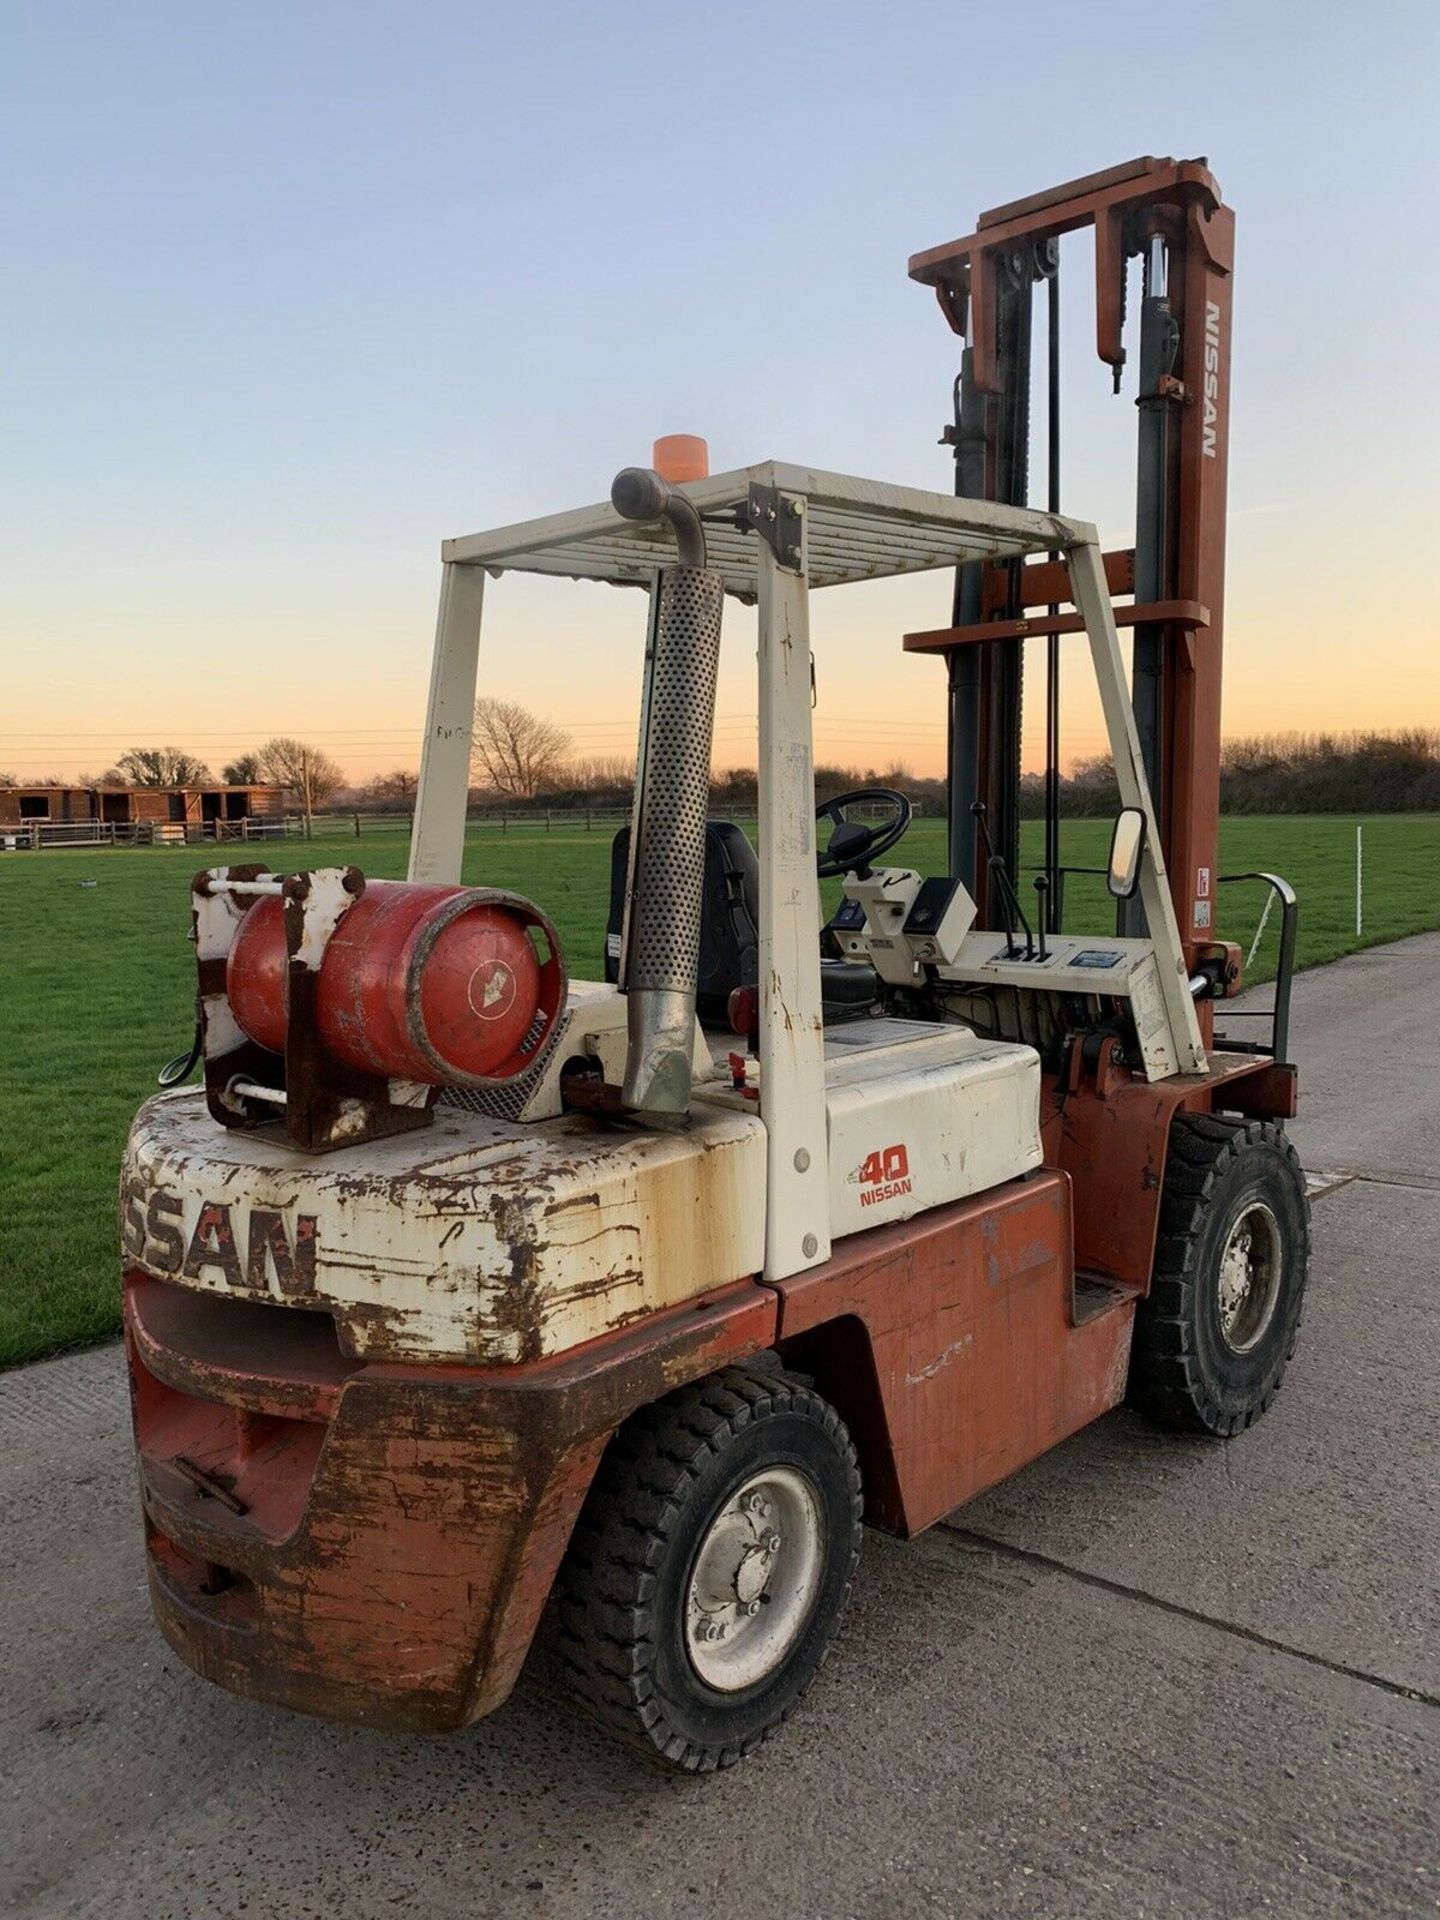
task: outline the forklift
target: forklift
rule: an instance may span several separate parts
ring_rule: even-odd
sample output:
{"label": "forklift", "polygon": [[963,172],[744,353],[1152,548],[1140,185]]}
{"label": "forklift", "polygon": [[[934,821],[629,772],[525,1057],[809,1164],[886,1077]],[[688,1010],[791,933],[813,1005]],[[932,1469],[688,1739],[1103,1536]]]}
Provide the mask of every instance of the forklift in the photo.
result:
{"label": "forklift", "polygon": [[[685,1772],[730,1766],[792,1712],[833,1646],[868,1525],[908,1538],[1128,1399],[1169,1425],[1228,1440],[1265,1412],[1295,1350],[1310,1251],[1306,1186],[1283,1125],[1297,1107],[1286,1033],[1297,905],[1276,876],[1241,876],[1281,897],[1281,963],[1268,1033],[1230,1038],[1241,956],[1214,934],[1232,219],[1204,162],[1144,159],[988,212],[973,234],[911,260],[962,344],[951,426],[953,495],[770,461],[711,476],[694,443],[658,443],[652,467],[623,469],[603,503],[448,542],[408,880],[370,881],[356,868],[210,867],[192,883],[198,1038],[134,1121],[120,1181],[125,1325],[152,1605],[167,1641],[202,1675],[240,1694],[382,1728],[450,1732],[497,1708],[514,1684],[542,1621],[584,1708],[635,1750]],[[460,883],[483,593],[512,571],[638,587],[648,604],[634,812],[615,850],[605,978],[571,978],[552,922],[523,896]],[[944,661],[949,733],[948,871],[926,875],[892,862],[912,809],[895,789],[814,800],[809,592],[924,570],[954,572],[950,624],[903,643]],[[1137,522],[1134,548],[1104,554],[1093,526],[1058,509],[1058,241],[1093,228],[1097,349],[1120,385],[1128,266],[1140,260]],[[1060,636],[1084,634],[1113,758],[1118,802],[1105,880],[1115,932],[1068,927],[1059,824]],[[758,605],[758,841],[706,814],[724,599]],[[1026,640],[1046,642],[1047,798],[1043,868],[1023,890],[1019,858],[1021,669]],[[1043,285],[1049,312],[1048,506],[1027,503],[1033,303]],[[822,926],[819,880],[838,877],[841,903]],[[1118,629],[1134,630],[1130,690]]]}

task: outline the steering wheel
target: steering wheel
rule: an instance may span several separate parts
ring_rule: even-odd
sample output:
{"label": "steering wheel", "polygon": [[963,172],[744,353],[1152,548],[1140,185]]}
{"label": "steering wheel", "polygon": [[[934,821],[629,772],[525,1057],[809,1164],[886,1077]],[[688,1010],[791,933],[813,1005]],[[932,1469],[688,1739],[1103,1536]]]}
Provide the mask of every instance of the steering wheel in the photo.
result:
{"label": "steering wheel", "polygon": [[[894,846],[908,829],[912,814],[912,804],[904,794],[892,789],[876,788],[851,791],[816,807],[816,823],[833,822],[827,847],[817,855],[817,870],[819,877],[838,877],[852,872],[866,878],[871,861]],[[847,809],[860,804],[883,804],[890,809],[891,817],[874,824],[848,820]]]}

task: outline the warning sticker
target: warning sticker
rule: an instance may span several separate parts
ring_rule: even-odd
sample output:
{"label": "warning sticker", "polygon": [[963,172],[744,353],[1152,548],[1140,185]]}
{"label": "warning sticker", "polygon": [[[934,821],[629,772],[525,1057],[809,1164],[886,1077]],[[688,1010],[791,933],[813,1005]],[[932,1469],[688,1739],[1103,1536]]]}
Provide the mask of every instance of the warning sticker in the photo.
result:
{"label": "warning sticker", "polygon": [[1205,899],[1209,897],[1211,892],[1211,870],[1206,867],[1199,867],[1197,873],[1196,896],[1200,899]]}
{"label": "warning sticker", "polygon": [[1195,903],[1193,924],[1197,928],[1208,929],[1211,925],[1211,905],[1208,899],[1197,899]]}

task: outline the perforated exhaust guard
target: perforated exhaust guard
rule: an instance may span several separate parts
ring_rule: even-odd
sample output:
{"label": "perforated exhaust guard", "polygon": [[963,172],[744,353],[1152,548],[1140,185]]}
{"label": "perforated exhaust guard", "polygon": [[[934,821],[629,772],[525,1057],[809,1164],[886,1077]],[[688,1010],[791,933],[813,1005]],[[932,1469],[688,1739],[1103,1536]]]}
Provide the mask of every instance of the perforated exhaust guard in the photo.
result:
{"label": "perforated exhaust guard", "polygon": [[703,567],[677,566],[661,570],[656,586],[647,659],[620,983],[627,995],[627,1056],[622,1098],[626,1107],[656,1124],[678,1124],[689,1112],[706,824],[723,595],[722,576]]}

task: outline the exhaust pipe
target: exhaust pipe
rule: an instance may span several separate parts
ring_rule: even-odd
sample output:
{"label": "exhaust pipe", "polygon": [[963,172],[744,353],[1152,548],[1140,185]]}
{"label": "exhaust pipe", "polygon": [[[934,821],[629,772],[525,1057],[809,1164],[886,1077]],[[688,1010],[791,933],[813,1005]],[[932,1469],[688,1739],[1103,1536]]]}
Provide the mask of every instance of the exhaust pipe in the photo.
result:
{"label": "exhaust pipe", "polygon": [[627,1001],[628,1043],[622,1102],[652,1126],[678,1126],[689,1115],[706,822],[723,594],[721,575],[707,569],[704,533],[697,512],[654,471],[631,468],[617,474],[610,497],[617,512],[634,521],[667,520],[676,532],[679,564],[661,570],[652,596],[620,974]]}

